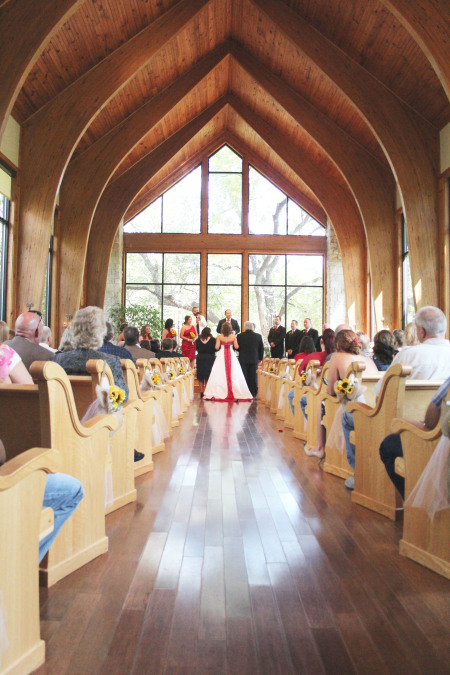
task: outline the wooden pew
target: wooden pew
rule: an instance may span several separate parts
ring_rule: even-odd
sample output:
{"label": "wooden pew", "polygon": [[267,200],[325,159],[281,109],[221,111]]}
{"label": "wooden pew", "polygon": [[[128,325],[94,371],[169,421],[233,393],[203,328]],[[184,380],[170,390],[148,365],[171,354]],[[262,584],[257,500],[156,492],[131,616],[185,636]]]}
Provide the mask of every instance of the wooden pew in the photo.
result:
{"label": "wooden pew", "polygon": [[293,424],[293,418],[288,399],[288,394],[290,390],[293,387],[300,363],[300,361],[295,362],[295,359],[289,359],[289,369],[288,373],[290,379],[284,378],[280,383],[276,414],[277,419],[285,421],[286,417],[290,414],[289,419],[292,419],[292,426]]}
{"label": "wooden pew", "polygon": [[59,456],[58,451],[39,448],[33,448],[22,453],[9,461],[0,468],[0,592],[2,599],[0,610],[0,620],[4,620],[9,647],[0,656],[0,674],[13,673],[30,673],[45,661],[45,643],[40,637],[38,543],[53,527],[53,509],[43,509],[42,505],[47,472],[58,470]]}
{"label": "wooden pew", "polygon": [[381,390],[376,405],[372,407],[357,403],[347,403],[347,410],[353,413],[355,430],[353,435],[356,449],[355,485],[352,495],[352,501],[377,512],[393,520],[397,518],[402,509],[401,499],[388,477],[384,466],[379,456],[379,448],[382,441],[391,431],[392,420],[396,417],[407,416],[418,420],[423,416],[428,404],[441,382],[434,381],[406,380],[412,371],[410,366],[396,364],[385,373]]}
{"label": "wooden pew", "polygon": [[[424,509],[414,508],[406,505],[404,509],[403,534],[399,548],[400,554],[409,558],[450,579],[450,508],[437,511],[432,519]],[[396,471],[405,477],[405,499],[407,499],[421,475],[433,453],[442,435],[440,423],[432,430],[421,429],[404,419],[394,419],[391,428],[392,433],[400,433],[404,458],[396,458]]]}
{"label": "wooden pew", "polygon": [[276,369],[277,364],[280,359],[269,358],[267,362],[267,368],[260,371],[260,378],[258,381],[258,398],[260,401],[265,403],[266,399],[266,390],[270,375],[269,370],[272,366]]}
{"label": "wooden pew", "polygon": [[262,400],[263,386],[263,377],[264,379],[263,373],[267,372],[268,366],[270,361],[269,357],[264,357],[257,371],[258,400]]}
{"label": "wooden pew", "polygon": [[[309,414],[307,410],[308,418],[308,425],[306,421],[300,406],[300,400],[302,396],[307,395],[309,390],[318,391],[313,387],[308,387],[302,386],[300,382],[301,372],[297,371],[296,381],[294,387],[294,399],[293,401],[295,413],[293,417],[294,422],[293,431],[294,437],[307,442],[307,428],[309,425]],[[306,372],[310,371],[313,380],[317,380],[317,376],[320,369],[320,365],[319,361],[311,360],[307,365]],[[316,418],[312,417],[311,419],[314,420],[314,427]]]}
{"label": "wooden pew", "polygon": [[[355,474],[348,462],[345,450],[341,453],[333,444],[329,442],[329,434],[334,418],[336,412],[339,406],[338,398],[327,395],[324,397],[325,403],[325,414],[323,421],[325,427],[327,431],[327,437],[325,450],[326,454],[323,466],[324,471],[342,478],[346,478]],[[366,367],[365,363],[361,361],[356,361],[351,364],[346,373],[347,378],[352,374],[358,379],[362,386],[366,387],[364,394],[366,404],[372,407],[375,403],[376,399],[373,389],[375,385],[383,375],[384,373],[366,376],[364,372]]]}
{"label": "wooden pew", "polygon": [[[265,405],[270,408],[273,388],[277,379],[279,371],[280,365],[280,359],[271,359],[271,363],[269,363],[269,368],[265,376],[266,381],[265,388],[265,392],[264,401]],[[273,367],[275,371],[272,373],[268,371]],[[283,368],[284,364],[280,367]]]}
{"label": "wooden pew", "polygon": [[272,392],[271,399],[269,403],[270,413],[277,414],[280,395],[280,390],[282,385],[286,379],[281,377],[294,368],[295,362],[291,365],[289,359],[285,358],[280,361],[277,375],[274,386],[272,388]]}
{"label": "wooden pew", "polygon": [[0,385],[0,422],[8,459],[32,447],[39,446],[60,449],[61,457],[60,471],[78,478],[83,485],[85,496],[73,516],[64,525],[59,535],[41,564],[40,579],[43,585],[49,586],[108,550],[108,540],[105,534],[105,464],[109,433],[117,428],[117,421],[112,415],[96,417],[82,425],[79,420],[69,379],[63,369],[53,361],[33,362],[30,371],[37,385]]}
{"label": "wooden pew", "polygon": [[[112,463],[113,495],[113,505],[106,509],[107,514],[137,499],[134,479],[135,474],[134,451],[136,447],[137,427],[137,415],[143,408],[142,402],[137,399],[132,401],[128,399],[121,411],[123,423],[109,438],[109,447]],[[91,377],[93,390],[101,381],[104,364],[103,360],[89,360],[85,366]],[[106,363],[105,374],[111,387],[114,383],[114,379],[110,367]],[[79,396],[71,377],[70,377],[75,398]],[[132,361],[128,359],[132,366]]]}
{"label": "wooden pew", "polygon": [[[158,399],[163,409],[169,429],[179,424],[178,419],[174,421],[172,417],[172,386],[168,384],[164,384],[158,391]],[[164,373],[162,365],[159,359],[153,358],[148,360],[138,359],[137,362],[139,383],[141,383],[144,374],[147,369],[158,372],[162,378]]]}
{"label": "wooden pew", "polygon": [[[177,390],[179,400],[180,408],[177,416],[175,413],[175,403],[172,395],[172,426],[179,426],[179,421],[182,417],[184,412],[182,400],[182,385],[181,381],[176,378],[166,383],[167,387],[172,387],[172,390]],[[176,359],[168,358],[162,358],[160,360],[163,373],[167,373],[167,367],[177,373],[176,364]]]}

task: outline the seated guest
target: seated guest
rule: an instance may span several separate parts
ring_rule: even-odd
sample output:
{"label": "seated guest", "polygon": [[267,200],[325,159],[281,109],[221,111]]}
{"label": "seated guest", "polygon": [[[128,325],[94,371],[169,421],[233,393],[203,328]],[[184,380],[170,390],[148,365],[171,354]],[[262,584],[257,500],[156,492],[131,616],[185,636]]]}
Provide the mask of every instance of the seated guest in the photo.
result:
{"label": "seated guest", "polygon": [[42,332],[40,341],[40,345],[45,348],[54,353],[58,351],[52,347],[52,334],[51,330],[48,326],[44,326]]}
{"label": "seated guest", "polygon": [[356,335],[361,345],[361,354],[366,357],[372,358],[372,354],[370,350],[370,338],[367,334],[362,331],[357,331]]}
{"label": "seated guest", "polygon": [[[330,359],[332,354],[336,351],[335,344],[335,333],[331,328],[326,328],[320,338],[321,352],[313,352],[305,357],[299,366],[299,372],[303,373],[310,360],[318,360],[322,365]],[[300,398],[300,405],[305,418],[307,419],[306,409],[307,401],[306,394]],[[294,390],[292,387],[288,393],[288,398],[292,412],[295,416],[294,404],[293,406]]]}
{"label": "seated guest", "polygon": [[[389,477],[404,500],[404,478],[395,472],[395,458],[403,456],[403,452],[401,438],[401,434],[389,434],[383,441],[380,446],[380,456],[381,460],[384,464]],[[438,423],[441,413],[442,403],[446,397],[450,387],[450,377],[448,377],[432,398],[425,415],[425,419],[423,423],[417,423],[418,425],[430,430],[434,429]]]}
{"label": "seated guest", "polygon": [[21,358],[12,348],[5,344],[0,344],[0,383],[7,384],[34,384],[32,377],[24,365]]}
{"label": "seated guest", "polygon": [[126,323],[122,323],[120,329],[121,331],[117,339],[117,342],[118,346],[123,346],[124,342],[124,332],[128,326],[128,324]]}
{"label": "seated guest", "polygon": [[106,322],[106,332],[102,346],[97,350],[103,353],[108,353],[117,356],[122,359],[129,359],[135,362],[129,351],[122,347],[119,347],[113,344],[112,339],[113,341],[114,334],[112,326],[110,322]]}
{"label": "seated guest", "polygon": [[416,325],[413,321],[405,327],[403,339],[404,344],[402,345],[406,347],[418,345],[419,341],[417,335]]}
{"label": "seated guest", "polygon": [[298,359],[303,361],[309,354],[316,352],[316,348],[314,340],[309,336],[303,336],[300,342],[299,348],[299,352],[295,355],[294,359],[297,363]]}
{"label": "seated guest", "polygon": [[5,343],[13,349],[21,358],[27,371],[34,361],[54,360],[54,354],[40,345],[40,341],[43,329],[42,319],[36,312],[26,312],[19,315],[16,321],[15,328],[15,337]]}
{"label": "seated guest", "polygon": [[374,338],[373,357],[374,362],[379,371],[386,371],[392,363],[393,359],[397,352],[395,348],[395,337],[389,330],[382,330],[377,332]]}
{"label": "seated guest", "polygon": [[142,340],[146,340],[151,341],[152,339],[151,330],[149,325],[145,325],[141,327],[139,338],[139,344]]}
{"label": "seated guest", "polygon": [[173,340],[169,338],[166,338],[161,342],[162,350],[156,352],[156,358],[160,359],[163,358],[181,358],[183,354],[174,351],[173,344]]}
{"label": "seated guest", "polygon": [[393,332],[394,337],[395,341],[395,347],[398,352],[404,345],[404,331],[400,329],[394,329]]}
{"label": "seated guest", "polygon": [[2,343],[10,339],[10,332],[8,324],[4,321],[0,320],[0,343]]}
{"label": "seated guest", "polygon": [[86,362],[91,359],[103,359],[110,367],[116,385],[125,391],[126,401],[128,397],[128,388],[125,382],[119,357],[98,350],[102,345],[106,327],[103,310],[93,305],[88,307],[78,310],[73,319],[70,328],[71,351],[59,352],[55,353],[55,361],[65,370],[68,375],[87,375]]}
{"label": "seated guest", "polygon": [[[445,337],[447,322],[445,315],[438,307],[426,306],[417,311],[415,318],[416,331],[419,341],[418,345],[403,348],[394,358],[391,365],[400,364],[410,365],[412,369],[409,379],[439,380],[450,376],[450,342]],[[342,420],[342,424],[346,442],[347,454],[350,465],[354,467],[355,446],[350,443],[350,433],[354,428],[353,415],[345,411]],[[373,391],[378,397],[384,377],[375,385]],[[346,481],[346,486],[352,488],[347,484],[349,477]]]}
{"label": "seated guest", "polygon": [[144,349],[148,351],[151,351],[151,344],[149,340],[142,340],[140,343],[141,350],[142,349]]}
{"label": "seated guest", "polygon": [[63,352],[72,351],[73,349],[71,338],[71,334],[70,325],[65,328],[61,337],[60,343],[57,352]]}
{"label": "seated guest", "polygon": [[147,351],[143,354],[139,342],[139,330],[135,327],[129,327],[125,330],[124,335],[125,341],[124,346],[126,350],[130,353],[135,361],[140,358],[145,358],[147,359],[152,358],[156,355],[151,351]]}

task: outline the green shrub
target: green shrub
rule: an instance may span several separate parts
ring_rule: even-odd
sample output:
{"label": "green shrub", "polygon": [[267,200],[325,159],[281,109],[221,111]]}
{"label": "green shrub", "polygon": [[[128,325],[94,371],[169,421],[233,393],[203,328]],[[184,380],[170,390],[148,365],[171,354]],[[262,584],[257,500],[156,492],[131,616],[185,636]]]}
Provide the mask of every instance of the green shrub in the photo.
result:
{"label": "green shrub", "polygon": [[129,326],[135,326],[140,331],[141,327],[145,325],[150,325],[152,336],[156,338],[160,337],[163,327],[159,311],[152,307],[136,304],[126,306],[121,303],[117,303],[109,309],[109,320],[113,327],[116,337],[121,331],[121,327],[123,323],[128,323]]}

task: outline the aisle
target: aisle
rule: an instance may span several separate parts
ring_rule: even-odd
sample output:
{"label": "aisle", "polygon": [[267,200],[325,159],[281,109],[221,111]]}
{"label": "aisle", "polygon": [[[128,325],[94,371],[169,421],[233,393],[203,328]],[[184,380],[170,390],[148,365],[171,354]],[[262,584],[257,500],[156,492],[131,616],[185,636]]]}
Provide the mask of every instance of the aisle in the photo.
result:
{"label": "aisle", "polygon": [[127,674],[160,673],[365,673],[444,673],[448,634],[445,624],[449,592],[449,582],[397,554],[401,526],[352,504],[341,480],[322,472],[314,459],[306,458],[298,441],[259,403],[226,404],[196,401],[184,417],[166,452],[155,456],[155,472],[137,479],[138,501],[107,517],[110,551],[48,591],[41,591],[42,634],[47,643],[48,662],[37,673]]}

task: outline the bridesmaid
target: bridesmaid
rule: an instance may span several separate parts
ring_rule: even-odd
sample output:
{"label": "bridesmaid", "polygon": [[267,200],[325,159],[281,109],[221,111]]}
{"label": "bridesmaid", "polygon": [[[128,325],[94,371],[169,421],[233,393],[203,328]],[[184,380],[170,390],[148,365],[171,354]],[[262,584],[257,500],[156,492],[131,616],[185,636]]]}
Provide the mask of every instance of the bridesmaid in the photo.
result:
{"label": "bridesmaid", "polygon": [[173,329],[174,324],[173,319],[169,318],[165,322],[164,328],[161,337],[161,341],[167,338],[173,340],[173,346],[175,350],[177,346],[176,337],[176,332],[174,328]]}
{"label": "bridesmaid", "polygon": [[184,323],[180,331],[180,337],[182,341],[181,346],[182,355],[189,358],[191,368],[195,368],[195,360],[196,352],[195,341],[197,337],[197,332],[195,326],[192,325],[192,315],[186,315]]}

